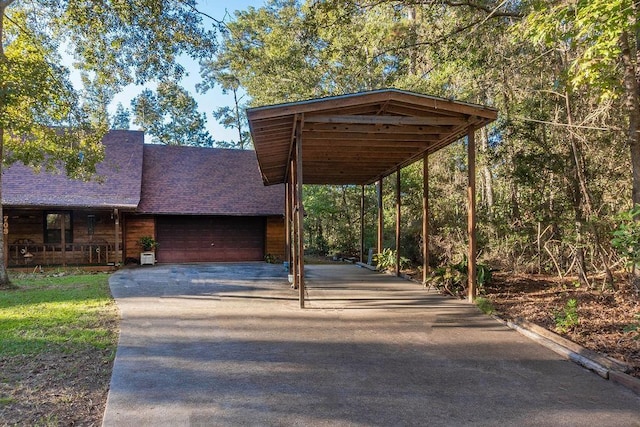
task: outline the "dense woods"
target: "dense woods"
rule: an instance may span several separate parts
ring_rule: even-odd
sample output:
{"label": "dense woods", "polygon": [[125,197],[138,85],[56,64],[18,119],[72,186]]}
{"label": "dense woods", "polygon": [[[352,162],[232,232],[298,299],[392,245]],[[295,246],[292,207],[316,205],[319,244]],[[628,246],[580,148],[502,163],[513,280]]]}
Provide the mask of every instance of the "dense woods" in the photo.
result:
{"label": "dense woods", "polygon": [[[205,75],[215,72],[234,79],[249,94],[253,106],[389,87],[493,106],[499,110],[499,121],[478,133],[478,197],[479,259],[497,269],[579,276],[584,284],[596,277],[611,279],[610,272],[624,268],[625,250],[618,252],[611,246],[612,233],[618,224],[618,215],[640,201],[640,149],[638,129],[639,32],[638,17],[640,4],[631,0],[558,2],[542,1],[523,2],[426,0],[420,1],[293,1],[273,0],[264,7],[239,11],[226,26],[221,48],[214,61],[202,62]],[[430,157],[431,243],[432,265],[460,262],[466,243],[466,148],[462,140]],[[307,246],[311,253],[350,253],[358,250],[361,187],[305,187]],[[402,255],[420,262],[421,164],[403,170]],[[385,247],[394,247],[394,179],[389,179],[383,188],[387,210]],[[375,188],[366,188],[366,246],[375,247]]]}

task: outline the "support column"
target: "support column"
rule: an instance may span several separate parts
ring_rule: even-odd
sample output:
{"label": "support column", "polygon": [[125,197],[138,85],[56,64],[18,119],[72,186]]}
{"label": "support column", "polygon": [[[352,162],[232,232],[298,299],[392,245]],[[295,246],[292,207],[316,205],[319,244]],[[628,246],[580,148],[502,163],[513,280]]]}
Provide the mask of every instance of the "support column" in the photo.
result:
{"label": "support column", "polygon": [[288,178],[285,184],[285,219],[284,217],[285,225],[285,260],[288,264],[287,269],[287,273],[290,274],[292,266],[291,253],[291,224],[290,220],[291,214],[291,184]]}
{"label": "support column", "polygon": [[426,152],[423,158],[423,222],[422,226],[423,244],[422,252],[423,258],[423,274],[422,283],[426,284],[429,272],[429,210],[428,187],[429,175],[428,154]]}
{"label": "support column", "polygon": [[377,253],[382,253],[384,244],[384,228],[383,205],[383,177],[376,183],[377,195],[377,213],[378,217],[377,234]]}
{"label": "support column", "polygon": [[476,231],[476,160],[475,133],[475,128],[470,128],[467,135],[468,161],[468,187],[467,191],[468,203],[468,239],[469,243],[468,252],[468,298],[469,302],[474,302],[477,290],[476,277],[476,254],[477,250]]}
{"label": "support column", "polygon": [[298,282],[299,290],[299,300],[300,308],[304,308],[305,304],[304,261],[304,244],[303,221],[303,213],[304,211],[302,197],[303,199],[303,180],[302,157],[302,122],[299,122],[296,134],[296,196],[297,200],[296,213],[296,227],[298,231],[297,241],[298,263],[298,272],[299,278]]}
{"label": "support column", "polygon": [[115,235],[114,250],[114,265],[118,265],[120,261],[118,254],[120,246],[119,243],[119,229],[120,225],[119,214],[119,210],[114,208]]}
{"label": "support column", "polygon": [[63,211],[60,215],[61,219],[61,249],[62,263],[63,267],[66,267],[66,218],[67,212]]}
{"label": "support column", "polygon": [[365,250],[364,237],[365,229],[364,224],[365,220],[364,215],[365,217],[365,187],[363,184],[361,187],[361,192],[360,215],[360,262],[365,262]]}
{"label": "support column", "polygon": [[298,281],[298,255],[296,243],[297,241],[297,230],[295,218],[295,211],[297,208],[297,196],[296,187],[297,189],[296,180],[297,176],[296,172],[297,168],[297,162],[294,155],[291,161],[290,174],[290,199],[291,207],[289,220],[292,234],[291,235],[291,273],[293,276],[293,281],[292,285],[294,289],[298,289],[299,282]]}
{"label": "support column", "polygon": [[401,224],[401,172],[399,167],[396,172],[396,232],[395,236],[396,250],[396,261],[395,270],[396,276],[400,277],[400,261],[401,255],[400,250]]}

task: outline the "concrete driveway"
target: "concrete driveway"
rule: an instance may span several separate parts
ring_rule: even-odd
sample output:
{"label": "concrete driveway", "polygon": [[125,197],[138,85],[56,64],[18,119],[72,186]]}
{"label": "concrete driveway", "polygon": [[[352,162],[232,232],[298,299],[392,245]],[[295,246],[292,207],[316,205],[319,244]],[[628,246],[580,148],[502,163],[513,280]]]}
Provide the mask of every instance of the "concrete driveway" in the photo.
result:
{"label": "concrete driveway", "polygon": [[349,265],[308,266],[308,309],[299,310],[296,291],[289,289],[281,266],[258,263],[241,264],[187,265],[124,269],[112,275],[110,285],[122,314],[121,333],[104,420],[104,426],[264,426],[269,425],[330,426],[393,426],[408,425],[453,426],[471,425],[558,426],[640,426],[640,397],[572,363],[479,312],[475,306],[428,292],[419,285]]}

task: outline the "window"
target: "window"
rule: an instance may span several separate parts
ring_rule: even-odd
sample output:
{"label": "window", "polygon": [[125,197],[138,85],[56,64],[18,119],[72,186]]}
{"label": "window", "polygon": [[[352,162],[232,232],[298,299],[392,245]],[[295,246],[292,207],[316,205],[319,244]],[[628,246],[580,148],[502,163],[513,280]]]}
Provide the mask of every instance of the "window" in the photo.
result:
{"label": "window", "polygon": [[65,243],[73,243],[73,237],[72,216],[71,212],[45,212],[44,229],[44,242],[50,244],[62,243],[62,231],[64,228]]}

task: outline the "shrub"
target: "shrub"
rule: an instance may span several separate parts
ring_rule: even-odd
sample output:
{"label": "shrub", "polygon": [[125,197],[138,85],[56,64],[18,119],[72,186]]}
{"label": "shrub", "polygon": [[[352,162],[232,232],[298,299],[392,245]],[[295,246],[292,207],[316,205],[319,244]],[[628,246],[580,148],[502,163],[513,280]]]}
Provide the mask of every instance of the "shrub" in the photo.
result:
{"label": "shrub", "polygon": [[[464,297],[466,293],[468,278],[468,261],[466,256],[458,263],[439,267],[433,270],[428,278],[425,285],[429,284],[444,292],[456,297]],[[482,291],[485,284],[491,283],[492,277],[492,270],[489,266],[479,263],[476,266],[476,278],[479,290]]]}
{"label": "shrub", "polygon": [[555,312],[554,317],[555,322],[556,326],[556,331],[560,333],[566,333],[570,330],[575,326],[579,324],[579,318],[577,310],[578,303],[577,300],[572,298],[568,300],[565,306],[562,310]]}
{"label": "shrub", "polygon": [[[390,269],[395,268],[396,261],[397,257],[397,251],[389,248],[385,248],[381,253],[374,254],[373,259],[375,261],[377,269],[380,271],[385,271]],[[409,264],[409,260],[404,257],[400,257],[400,269],[406,268]]]}

